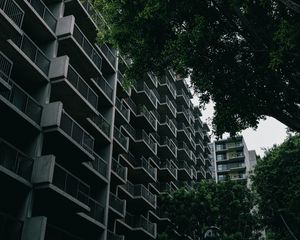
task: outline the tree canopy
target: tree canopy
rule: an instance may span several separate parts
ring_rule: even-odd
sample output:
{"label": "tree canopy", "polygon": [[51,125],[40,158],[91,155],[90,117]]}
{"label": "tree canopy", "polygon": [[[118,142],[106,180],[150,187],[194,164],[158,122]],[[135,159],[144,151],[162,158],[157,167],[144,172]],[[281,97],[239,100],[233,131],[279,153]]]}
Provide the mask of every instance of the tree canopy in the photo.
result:
{"label": "tree canopy", "polygon": [[225,132],[235,133],[248,127],[256,127],[259,120],[267,116],[272,116],[296,131],[300,131],[300,81],[299,74],[300,64],[299,60],[300,42],[299,0],[191,0],[94,0],[96,6],[104,16],[111,28],[103,28],[99,35],[100,40],[108,41],[120,49],[122,54],[133,60],[132,64],[126,74],[129,79],[139,79],[145,71],[151,71],[161,76],[165,69],[174,69],[180,78],[189,76],[202,104],[207,103],[211,100],[216,103],[213,124],[215,132],[218,136]]}
{"label": "tree canopy", "polygon": [[165,239],[179,240],[187,239],[189,235],[195,239],[203,239],[202,236],[206,229],[212,226],[217,227],[223,235],[221,239],[228,240],[242,240],[258,239],[258,222],[255,214],[253,210],[254,203],[252,194],[245,184],[234,181],[225,181],[220,183],[210,182],[202,182],[195,189],[188,191],[182,189],[165,196],[162,199],[162,208],[175,226],[171,228],[176,230],[180,235],[175,234],[171,231],[167,232]]}
{"label": "tree canopy", "polygon": [[[267,152],[265,157],[258,162],[253,174],[253,187],[258,195],[258,206],[260,214],[263,218],[264,225],[274,234],[272,239],[281,240],[288,240],[300,238],[300,166],[300,136],[296,135],[287,139],[282,145],[274,147]],[[297,238],[293,238],[294,234]]]}

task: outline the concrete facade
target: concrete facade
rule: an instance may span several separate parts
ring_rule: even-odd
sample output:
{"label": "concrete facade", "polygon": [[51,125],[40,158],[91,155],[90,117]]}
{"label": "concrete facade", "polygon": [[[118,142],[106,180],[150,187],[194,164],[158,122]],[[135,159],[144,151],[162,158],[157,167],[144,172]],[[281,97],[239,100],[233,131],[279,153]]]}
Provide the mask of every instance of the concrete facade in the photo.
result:
{"label": "concrete facade", "polygon": [[0,239],[11,240],[109,240],[156,239],[159,232],[172,223],[160,210],[158,195],[165,194],[180,187],[191,188],[195,182],[212,177],[208,130],[208,126],[200,121],[201,111],[191,103],[192,94],[185,81],[171,71],[167,71],[164,77],[156,77],[149,73],[145,73],[138,82],[134,82],[130,88],[125,88],[123,75],[128,63],[113,49],[106,45],[95,44],[97,29],[104,21],[88,0],[0,0],[0,183],[2,191],[0,202]]}

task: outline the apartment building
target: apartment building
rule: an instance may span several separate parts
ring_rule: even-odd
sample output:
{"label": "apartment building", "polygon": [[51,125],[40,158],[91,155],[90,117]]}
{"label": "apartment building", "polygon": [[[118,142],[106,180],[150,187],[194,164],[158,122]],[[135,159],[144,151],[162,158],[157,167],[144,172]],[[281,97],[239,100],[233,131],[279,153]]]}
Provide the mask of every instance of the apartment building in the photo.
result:
{"label": "apartment building", "polygon": [[243,136],[238,136],[236,137],[229,137],[229,138],[216,141],[212,144],[212,150],[214,162],[215,170],[215,178],[217,182],[225,180],[227,178],[234,180],[247,181],[250,173],[256,163],[256,152],[253,150],[249,151],[244,140]]}
{"label": "apartment building", "polygon": [[171,223],[159,207],[158,195],[165,194],[180,187],[191,188],[195,182],[212,177],[208,130],[207,125],[200,120],[201,110],[191,104],[191,92],[184,80],[171,71],[166,71],[165,76],[159,78],[147,72],[128,88],[124,88],[124,71],[128,65],[127,61],[107,45],[97,45],[95,41],[98,28],[104,21],[100,13],[95,10],[88,0],[0,0],[0,183],[2,191],[0,202],[0,239],[11,240],[107,240],[155,239],[158,233]]}

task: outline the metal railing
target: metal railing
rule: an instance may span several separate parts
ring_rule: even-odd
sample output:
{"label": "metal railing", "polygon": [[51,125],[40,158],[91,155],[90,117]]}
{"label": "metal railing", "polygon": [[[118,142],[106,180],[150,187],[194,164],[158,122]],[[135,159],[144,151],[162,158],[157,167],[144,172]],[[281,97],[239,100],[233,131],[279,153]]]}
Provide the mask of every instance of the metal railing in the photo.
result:
{"label": "metal railing", "polygon": [[88,214],[90,217],[96,220],[101,223],[104,223],[105,211],[105,210],[104,206],[94,199],[88,196],[87,195],[88,199],[88,205],[90,208],[90,210]]}
{"label": "metal railing", "polygon": [[79,27],[75,24],[74,23],[73,37],[82,48],[84,51],[89,57],[91,61],[95,64],[99,71],[101,71],[102,62],[102,58],[100,55],[93,46],[82,32]]}
{"label": "metal railing", "polygon": [[176,88],[169,80],[167,76],[163,76],[159,81],[160,85],[162,85],[166,84],[166,85],[169,89],[172,95],[175,96],[176,96]]}
{"label": "metal railing", "polygon": [[173,115],[176,115],[176,108],[173,103],[169,98],[167,95],[164,96],[160,98],[160,103],[162,104],[166,103]]}
{"label": "metal railing", "polygon": [[125,177],[126,172],[126,168],[119,163],[115,158],[112,158],[112,165],[111,167],[112,171],[113,171],[119,176],[123,179],[125,179],[126,175]]}
{"label": "metal railing", "polygon": [[216,170],[221,171],[225,171],[234,169],[239,168],[244,168],[246,167],[245,163],[232,163],[228,164],[220,164],[218,165],[218,169]]}
{"label": "metal railing", "polygon": [[33,165],[33,159],[32,159],[13,146],[2,139],[0,137],[0,165],[9,170],[29,181],[31,180],[31,177]]}
{"label": "metal railing", "polygon": [[192,175],[192,170],[189,165],[186,161],[178,161],[177,163],[178,169],[183,169],[187,171],[189,175]]}
{"label": "metal railing", "polygon": [[8,17],[14,21],[17,26],[21,27],[22,23],[23,23],[24,13],[24,12],[18,4],[13,0],[0,0],[0,9],[2,9]]}
{"label": "metal railing", "polygon": [[89,0],[80,0],[80,1],[82,5],[88,13],[93,21],[94,21],[95,25],[100,29],[105,25],[105,26],[109,26],[108,25],[101,14],[100,13],[100,12],[95,9],[94,8],[92,4]]}
{"label": "metal railing", "polygon": [[170,139],[166,136],[164,136],[160,138],[160,144],[165,145],[167,145],[174,154],[176,154],[176,150],[177,148],[175,143]]}
{"label": "metal railing", "polygon": [[11,88],[10,90],[0,92],[0,96],[1,95],[5,98],[17,108],[36,123],[39,124],[41,119],[42,111],[42,106],[33,98],[28,94],[20,87],[15,83],[12,81],[10,82]]}
{"label": "metal railing", "polygon": [[183,89],[182,88],[178,90],[177,93],[177,97],[182,96],[187,105],[190,106],[190,103],[189,98]]}
{"label": "metal railing", "polygon": [[116,126],[114,128],[114,136],[119,143],[126,149],[127,148],[128,138],[127,136],[126,138]]}
{"label": "metal railing", "polygon": [[0,213],[0,233],[1,239],[10,240],[17,240],[21,239],[23,226],[23,221],[22,221],[11,216],[5,213],[1,212]]}
{"label": "metal railing", "polygon": [[175,134],[177,129],[175,123],[166,115],[159,116],[159,115],[157,116],[159,121],[160,121],[160,124],[167,124],[173,133]]}
{"label": "metal railing", "polygon": [[93,154],[94,142],[94,138],[88,133],[74,120],[64,111],[62,111],[61,121],[60,126],[60,128],[74,140],[85,149],[92,154]]}
{"label": "metal railing", "polygon": [[89,204],[90,186],[72,174],[64,168],[60,166],[60,165],[56,163],[55,166],[52,183],[54,185],[70,195],[81,202],[87,205]]}
{"label": "metal railing", "polygon": [[182,105],[181,105],[177,107],[177,113],[183,113],[188,123],[189,122],[190,124],[190,119],[189,115],[190,117],[189,113],[188,109],[187,109]]}
{"label": "metal railing", "polygon": [[38,0],[27,0],[41,17],[47,24],[54,33],[55,33],[56,30],[57,20],[56,18],[48,8],[43,2],[44,1]]}
{"label": "metal railing", "polygon": [[117,96],[116,99],[115,105],[116,107],[127,120],[129,116],[129,108],[128,110],[125,106]]}
{"label": "metal railing", "polygon": [[148,76],[155,86],[156,86],[158,82],[158,78],[152,73],[147,73]]}
{"label": "metal railing", "polygon": [[16,47],[20,48],[23,52],[23,53],[41,69],[44,74],[48,75],[49,70],[51,61],[49,59],[35,43],[24,33],[22,33],[24,34],[11,40],[18,46]]}
{"label": "metal railing", "polygon": [[124,98],[123,100],[128,106],[135,115],[137,115],[138,109],[136,105],[132,99],[132,98],[127,97],[129,98]]}
{"label": "metal railing", "polygon": [[191,156],[191,152],[189,148],[185,142],[183,141],[177,143],[179,144],[177,145],[178,149],[182,149],[185,150],[185,151],[190,158]]}
{"label": "metal railing", "polygon": [[126,190],[134,197],[142,197],[144,198],[154,206],[156,206],[156,195],[152,194],[144,185],[140,184],[132,184],[132,183],[128,181],[125,185],[121,185],[122,188]]}
{"label": "metal railing", "polygon": [[148,135],[145,131],[141,129],[137,129],[135,132],[136,140],[142,140],[150,147],[152,151],[156,152],[156,145],[155,141],[151,139],[150,135]]}
{"label": "metal railing", "polygon": [[104,92],[112,102],[113,98],[113,88],[111,86],[106,80],[103,75],[99,75],[99,77],[95,78],[93,78],[93,79],[97,84]]}
{"label": "metal railing", "polygon": [[110,194],[109,201],[109,205],[114,209],[120,213],[123,214],[125,209],[125,200],[123,200],[119,198],[115,195],[111,193]]}
{"label": "metal railing", "polygon": [[155,235],[156,224],[151,222],[146,218],[144,216],[140,215],[139,219],[135,222],[135,227],[140,227],[147,231],[148,232],[152,235]]}
{"label": "metal railing", "polygon": [[93,107],[97,109],[98,103],[98,97],[97,95],[92,89],[83,79],[75,69],[70,65],[69,66],[68,72],[67,74],[67,78],[68,80],[79,92]]}
{"label": "metal railing", "polygon": [[165,162],[160,163],[160,167],[161,169],[164,168],[168,169],[175,177],[176,175],[177,168],[173,165],[171,161],[166,160]]}
{"label": "metal railing", "polygon": [[88,162],[90,166],[98,172],[103,176],[106,178],[107,178],[108,174],[108,167],[107,163],[104,159],[94,152],[93,151],[93,155],[95,159],[93,160],[95,161],[92,161]]}
{"label": "metal railing", "polygon": [[110,132],[111,126],[105,118],[100,114],[92,117],[91,116],[91,120],[108,136],[110,135]]}
{"label": "metal railing", "polygon": [[8,58],[0,51],[0,78],[4,80],[4,81],[8,83],[10,82],[10,78],[13,65],[13,62]]}
{"label": "metal railing", "polygon": [[151,89],[150,91],[150,89],[146,83],[141,81],[133,81],[133,86],[136,90],[138,92],[144,91],[150,100],[154,105],[156,105],[157,99],[155,95]]}
{"label": "metal railing", "polygon": [[100,48],[102,52],[106,57],[108,60],[112,65],[114,68],[116,61],[116,57],[112,50],[111,50],[109,46],[106,46],[108,45],[104,43]]}
{"label": "metal railing", "polygon": [[155,127],[156,121],[156,119],[147,108],[145,105],[139,105],[137,109],[137,114],[140,115],[140,114],[144,115],[144,116],[150,123],[153,127]]}
{"label": "metal railing", "polygon": [[107,233],[107,240],[124,240],[125,239],[124,235],[118,235],[108,230]]}
{"label": "metal railing", "polygon": [[177,130],[178,131],[184,130],[182,131],[184,131],[186,135],[189,140],[191,139],[191,134],[188,129],[185,125],[184,123],[180,123],[179,125],[178,123]]}

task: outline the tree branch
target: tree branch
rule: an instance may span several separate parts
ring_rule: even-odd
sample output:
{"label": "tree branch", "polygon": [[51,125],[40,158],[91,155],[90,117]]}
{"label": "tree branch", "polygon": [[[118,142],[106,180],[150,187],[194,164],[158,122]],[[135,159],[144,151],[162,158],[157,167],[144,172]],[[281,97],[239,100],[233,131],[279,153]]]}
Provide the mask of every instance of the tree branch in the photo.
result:
{"label": "tree branch", "polygon": [[300,4],[297,3],[291,0],[278,0],[285,5],[290,9],[294,10],[295,12],[300,13]]}

